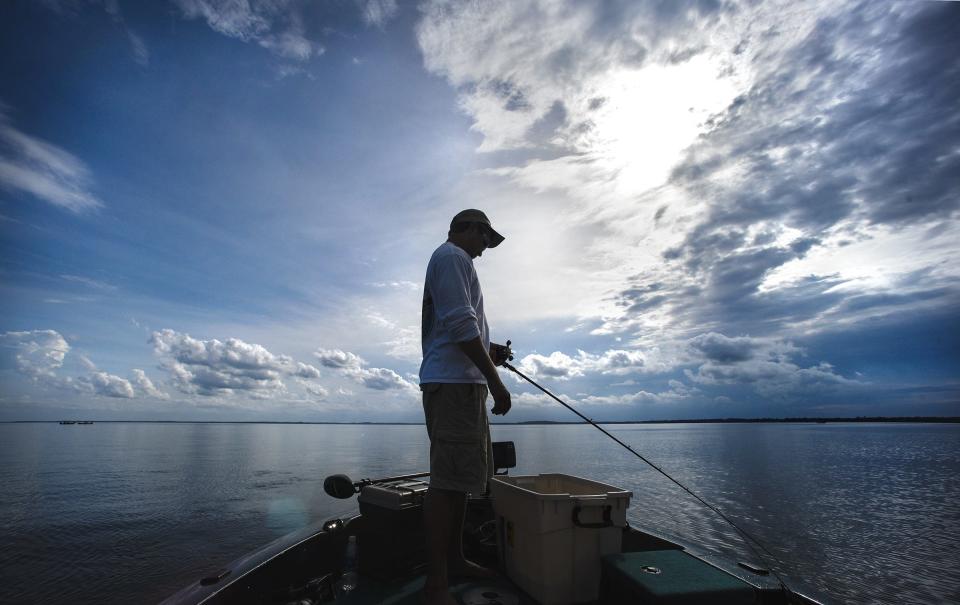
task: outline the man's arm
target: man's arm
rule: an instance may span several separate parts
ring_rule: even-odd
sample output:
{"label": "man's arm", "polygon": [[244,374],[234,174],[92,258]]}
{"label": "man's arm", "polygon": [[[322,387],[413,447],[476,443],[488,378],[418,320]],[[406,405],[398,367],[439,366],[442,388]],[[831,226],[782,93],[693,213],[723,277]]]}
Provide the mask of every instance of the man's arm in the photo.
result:
{"label": "man's arm", "polygon": [[506,414],[512,407],[510,394],[504,385],[488,352],[484,347],[479,336],[470,340],[459,342],[458,346],[476,366],[485,377],[491,394],[495,402],[492,412],[496,415]]}

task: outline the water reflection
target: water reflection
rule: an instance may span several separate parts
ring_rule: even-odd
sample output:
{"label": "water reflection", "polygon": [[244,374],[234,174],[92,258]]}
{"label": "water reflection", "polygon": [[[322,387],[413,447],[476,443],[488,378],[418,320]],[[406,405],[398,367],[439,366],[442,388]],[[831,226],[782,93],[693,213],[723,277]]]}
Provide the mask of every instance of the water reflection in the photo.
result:
{"label": "water reflection", "polygon": [[[197,570],[228,561],[310,521],[342,516],[355,508],[355,502],[330,499],[321,489],[324,476],[345,472],[356,479],[422,471],[429,465],[426,434],[423,426],[191,424],[99,424],[83,427],[40,424],[0,425],[0,524],[1,601],[96,601],[108,593],[120,601],[156,601],[194,579]],[[878,425],[695,424],[689,425],[611,425],[606,428],[727,514],[771,548],[792,577],[805,579],[840,602],[960,602],[960,569],[953,554],[960,510],[960,427],[947,425]],[[583,425],[492,427],[494,439],[516,441],[519,474],[559,472],[588,477],[632,490],[630,520],[740,558],[754,558],[733,530],[709,510],[594,429]]]}

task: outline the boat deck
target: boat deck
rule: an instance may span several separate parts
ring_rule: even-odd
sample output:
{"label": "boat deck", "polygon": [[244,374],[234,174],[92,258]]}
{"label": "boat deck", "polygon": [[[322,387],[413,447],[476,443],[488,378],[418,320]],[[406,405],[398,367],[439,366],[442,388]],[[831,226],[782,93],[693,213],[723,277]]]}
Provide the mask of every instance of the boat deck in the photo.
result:
{"label": "boat deck", "polygon": [[[381,604],[386,605],[421,605],[423,601],[420,593],[424,584],[424,576],[420,575],[415,577],[392,582],[384,582],[361,577],[356,589],[345,595],[338,598],[336,602],[351,605]],[[537,603],[522,593],[507,579],[501,577],[491,580],[470,580],[454,581],[451,586],[451,593],[458,602],[464,605],[537,605]]]}
{"label": "boat deck", "polygon": [[[405,506],[393,511],[367,506],[361,501],[361,514],[345,519],[334,519],[306,527],[210,573],[166,600],[163,605],[317,605],[324,603],[401,605],[422,603],[426,554],[422,506]],[[822,600],[785,587],[762,565],[728,559],[660,534],[651,528],[622,527],[620,550],[605,556],[598,589],[585,599],[557,593],[557,584],[548,584],[549,602],[606,603],[689,603],[718,602],[748,605],[821,605]],[[453,579],[450,592],[461,605],[539,605],[535,592],[525,593],[505,575],[503,524],[495,518],[491,498],[469,499],[463,534],[464,555],[469,559],[500,573],[495,579]],[[561,580],[576,569],[550,568]]]}

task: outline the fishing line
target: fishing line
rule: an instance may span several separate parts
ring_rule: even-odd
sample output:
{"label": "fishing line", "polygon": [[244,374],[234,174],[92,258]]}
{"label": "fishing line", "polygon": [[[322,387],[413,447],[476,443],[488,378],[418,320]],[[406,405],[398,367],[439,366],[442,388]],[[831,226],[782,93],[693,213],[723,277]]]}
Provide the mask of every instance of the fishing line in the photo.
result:
{"label": "fishing line", "polygon": [[[590,419],[521,372],[506,361],[499,363],[521,377],[587,422],[633,454],[693,497],[698,501],[716,513],[745,538],[745,543],[759,560],[763,561],[764,557],[752,546],[751,541],[758,546],[765,552],[778,564],[782,566],[782,562],[757,539],[741,528],[716,507],[706,501],[628,445],[610,433]],[[787,594],[792,593],[772,565],[770,570]]]}

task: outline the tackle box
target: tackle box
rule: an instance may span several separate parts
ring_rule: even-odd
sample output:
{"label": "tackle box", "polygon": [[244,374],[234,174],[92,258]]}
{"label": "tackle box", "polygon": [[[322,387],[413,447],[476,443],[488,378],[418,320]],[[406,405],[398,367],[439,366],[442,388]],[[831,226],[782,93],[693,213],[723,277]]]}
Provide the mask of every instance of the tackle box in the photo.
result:
{"label": "tackle box", "polygon": [[426,563],[422,504],[428,486],[425,482],[413,480],[402,480],[364,486],[358,497],[359,510],[362,516],[361,530],[359,534],[359,568],[364,575],[383,580],[392,580],[405,575]]}

